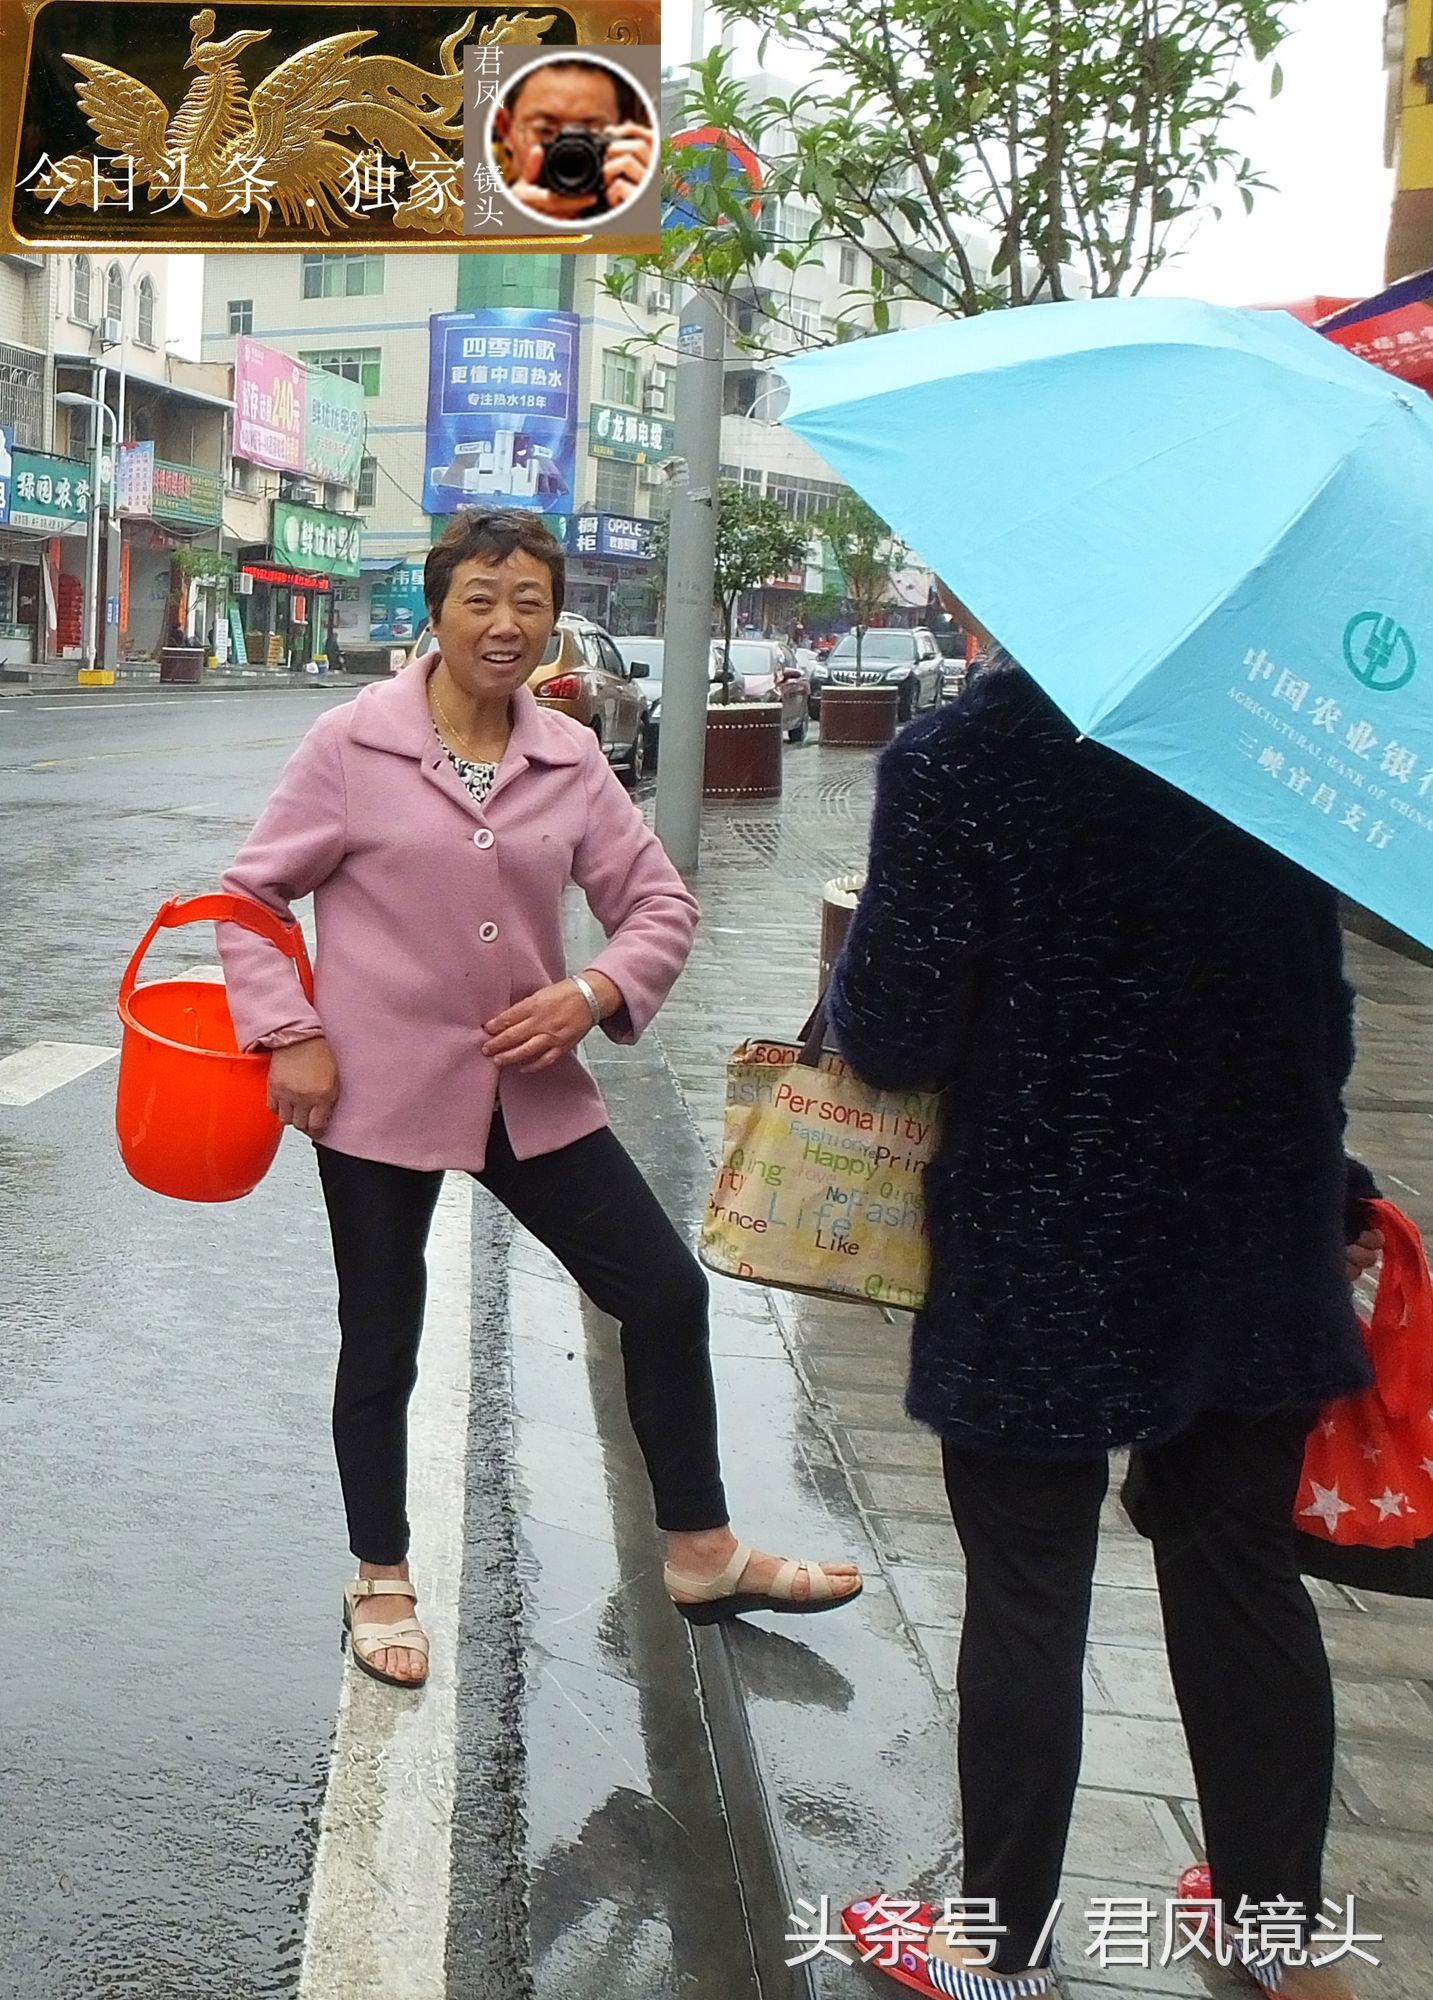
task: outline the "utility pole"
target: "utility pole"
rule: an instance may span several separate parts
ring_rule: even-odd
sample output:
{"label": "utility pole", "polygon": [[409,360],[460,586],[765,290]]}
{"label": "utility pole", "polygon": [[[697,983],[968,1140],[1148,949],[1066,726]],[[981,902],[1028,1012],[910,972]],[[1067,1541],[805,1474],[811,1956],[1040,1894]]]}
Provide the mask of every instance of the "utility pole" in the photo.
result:
{"label": "utility pole", "polygon": [[711,681],[711,622],[723,387],[724,318],[717,304],[693,288],[683,288],[680,306],[679,356],[676,373],[676,467],[669,513],[660,761],[658,767],[656,830],[677,870],[689,874],[698,868],[707,702]]}
{"label": "utility pole", "polygon": [[[710,642],[726,327],[719,305],[693,286],[679,288],[675,426],[676,457],[670,502],[666,575],[661,737],[655,827],[675,868],[687,875],[698,869],[707,705],[711,681]],[[692,60],[698,61],[703,51],[704,10],[700,0],[692,0]]]}

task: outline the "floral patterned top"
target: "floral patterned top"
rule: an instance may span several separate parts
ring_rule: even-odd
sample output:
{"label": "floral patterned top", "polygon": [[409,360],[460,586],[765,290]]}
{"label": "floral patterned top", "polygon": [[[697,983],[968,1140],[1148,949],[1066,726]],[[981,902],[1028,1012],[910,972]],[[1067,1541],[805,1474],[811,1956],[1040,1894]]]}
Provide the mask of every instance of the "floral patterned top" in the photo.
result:
{"label": "floral patterned top", "polygon": [[459,756],[449,747],[435,727],[435,732],[450,762],[477,804],[482,807],[492,790],[499,768],[497,763],[478,762]]}

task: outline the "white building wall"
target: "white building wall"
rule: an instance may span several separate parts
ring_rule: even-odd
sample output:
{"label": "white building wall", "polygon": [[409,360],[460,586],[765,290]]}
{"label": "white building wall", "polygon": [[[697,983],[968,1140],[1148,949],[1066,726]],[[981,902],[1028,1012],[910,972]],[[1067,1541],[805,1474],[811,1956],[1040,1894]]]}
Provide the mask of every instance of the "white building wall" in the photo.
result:
{"label": "white building wall", "polygon": [[303,256],[224,253],[205,257],[202,351],[205,359],[233,362],[237,336],[229,331],[231,301],[250,301],[253,338],[291,355],[350,349],[378,350],[380,371],[378,395],[365,399],[368,453],[377,463],[374,503],[363,508],[365,555],[400,557],[427,548],[430,526],[421,509],[426,411],[430,314],[455,308],[458,259],[448,252],[384,257],[381,293],[316,299],[303,297]]}

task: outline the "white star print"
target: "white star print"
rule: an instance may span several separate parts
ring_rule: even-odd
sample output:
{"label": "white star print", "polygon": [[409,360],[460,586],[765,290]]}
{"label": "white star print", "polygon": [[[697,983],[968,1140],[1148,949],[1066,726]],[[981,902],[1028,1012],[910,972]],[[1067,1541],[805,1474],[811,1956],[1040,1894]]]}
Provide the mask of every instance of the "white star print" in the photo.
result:
{"label": "white star print", "polygon": [[1429,1458],[1422,1461],[1422,1469],[1433,1479],[1433,1458]]}
{"label": "white star print", "polygon": [[1386,1488],[1384,1494],[1373,1498],[1372,1504],[1378,1511],[1380,1520],[1400,1517],[1406,1502],[1406,1496],[1401,1493],[1394,1494],[1390,1488]]}
{"label": "white star print", "polygon": [[1382,1457],[1382,1449],[1372,1444],[1365,1444],[1362,1448],[1362,1457],[1369,1462],[1375,1462]]}
{"label": "white star print", "polygon": [[1321,1421],[1318,1427],[1324,1439],[1331,1438],[1336,1434],[1337,1428],[1336,1422],[1331,1418],[1326,1418]]}
{"label": "white star print", "polygon": [[1328,1533],[1332,1536],[1342,1515],[1354,1511],[1353,1506],[1341,1498],[1337,1483],[1330,1487],[1321,1486],[1317,1481],[1310,1481],[1314,1497],[1312,1504],[1301,1510],[1301,1515],[1315,1517],[1323,1523]]}

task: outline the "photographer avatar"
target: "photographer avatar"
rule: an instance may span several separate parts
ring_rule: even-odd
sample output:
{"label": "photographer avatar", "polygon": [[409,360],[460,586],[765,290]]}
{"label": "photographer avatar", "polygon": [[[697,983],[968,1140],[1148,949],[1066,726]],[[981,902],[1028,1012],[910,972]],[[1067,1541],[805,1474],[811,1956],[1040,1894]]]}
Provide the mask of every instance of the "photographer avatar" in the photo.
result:
{"label": "photographer avatar", "polygon": [[602,219],[626,204],[645,187],[656,165],[657,142],[650,109],[632,80],[607,62],[564,56],[534,65],[515,80],[494,115],[490,143],[494,162],[512,198],[531,213],[551,222]]}

